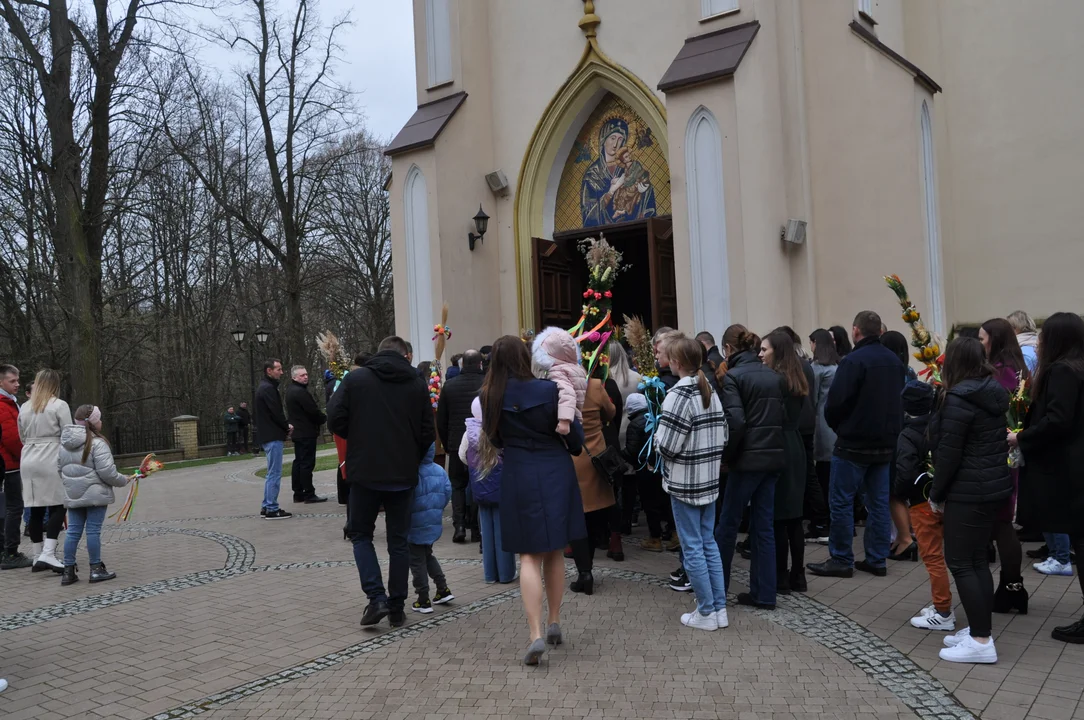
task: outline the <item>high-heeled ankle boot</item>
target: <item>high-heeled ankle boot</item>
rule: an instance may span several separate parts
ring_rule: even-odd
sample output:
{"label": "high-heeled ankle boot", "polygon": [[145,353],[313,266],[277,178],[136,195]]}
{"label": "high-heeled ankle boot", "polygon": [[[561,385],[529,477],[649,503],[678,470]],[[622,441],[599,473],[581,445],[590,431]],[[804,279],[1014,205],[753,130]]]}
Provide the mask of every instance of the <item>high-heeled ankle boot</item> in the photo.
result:
{"label": "high-heeled ankle boot", "polygon": [[607,557],[619,562],[624,561],[625,557],[623,552],[621,535],[618,531],[610,534],[609,544],[607,553]]}
{"label": "high-heeled ankle boot", "polygon": [[577,579],[570,584],[570,590],[577,593],[582,593],[589,596],[593,594],[594,579],[592,572],[580,572]]}
{"label": "high-heeled ankle boot", "polygon": [[1003,574],[1000,577],[999,586],[995,592],[993,606],[993,613],[1010,613],[1013,609],[1023,616],[1028,613],[1028,593],[1024,587],[1020,576],[1010,578]]}

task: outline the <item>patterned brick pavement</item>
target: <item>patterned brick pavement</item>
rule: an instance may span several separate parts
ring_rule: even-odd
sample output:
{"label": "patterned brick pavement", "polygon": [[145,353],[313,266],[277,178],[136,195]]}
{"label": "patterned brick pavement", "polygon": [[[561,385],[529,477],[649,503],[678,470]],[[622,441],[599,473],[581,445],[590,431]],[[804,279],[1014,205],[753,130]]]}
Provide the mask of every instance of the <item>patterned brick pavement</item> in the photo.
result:
{"label": "patterned brick pavement", "polygon": [[[517,587],[483,584],[476,545],[453,545],[448,532],[436,548],[457,599],[430,616],[410,615],[403,629],[362,630],[357,623],[364,605],[339,505],[285,505],[296,517],[271,523],[257,517],[262,481],[254,477],[257,461],[166,472],[145,481],[132,523],[107,526],[103,558],[120,577],[108,584],[61,587],[56,575],[7,570],[0,575],[0,675],[12,683],[0,697],[0,718],[291,718],[443,718],[559,716],[674,718],[1020,718],[1083,719],[1084,648],[1050,641],[1049,628],[1075,618],[1081,609],[1076,580],[1026,574],[1033,605],[1029,616],[994,616],[1000,661],[996,666],[955,666],[937,660],[941,638],[910,628],[906,620],[929,600],[922,564],[893,563],[888,578],[810,579],[810,594],[781,598],[776,612],[731,608],[731,628],[710,635],[680,628],[676,616],[691,607],[692,597],[672,592],[661,582],[677,558],[628,548],[625,564],[599,558],[595,596],[565,595],[565,643],[533,670],[517,664],[527,640]],[[317,477],[321,492],[334,492],[332,472]],[[827,554],[820,546],[806,546],[811,562]],[[746,573],[739,568],[734,579],[738,591]]]}

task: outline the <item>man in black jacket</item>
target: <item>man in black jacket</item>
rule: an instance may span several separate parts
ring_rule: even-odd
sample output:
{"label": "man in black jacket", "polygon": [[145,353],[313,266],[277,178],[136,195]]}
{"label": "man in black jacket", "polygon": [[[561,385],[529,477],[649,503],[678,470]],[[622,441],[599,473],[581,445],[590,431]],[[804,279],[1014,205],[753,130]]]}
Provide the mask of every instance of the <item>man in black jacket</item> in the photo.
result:
{"label": "man in black jacket", "polygon": [[[407,537],[410,523],[413,492],[418,482],[419,465],[435,439],[433,416],[426,382],[420,378],[408,359],[409,346],[402,338],[392,336],[382,341],[376,354],[364,366],[348,373],[328,405],[328,424],[333,433],[347,440],[347,480],[350,484],[348,526],[363,590],[370,601],[360,622],[364,626],[374,625],[387,616],[394,628],[405,623],[404,605],[408,591],[409,549]],[[389,559],[388,589],[386,593],[373,543],[375,523],[382,505],[384,510]]]}
{"label": "man in black jacket", "polygon": [[309,504],[326,502],[326,498],[317,496],[313,484],[313,471],[315,467],[317,442],[320,428],[326,420],[308,389],[309,374],[304,366],[293,366],[291,370],[291,382],[286,391],[286,405],[288,421],[293,427],[291,438],[294,444],[295,456],[292,466],[292,479],[293,501]]}
{"label": "man in black jacket", "polygon": [[264,362],[264,376],[256,392],[255,402],[256,442],[264,451],[267,463],[267,470],[261,514],[265,519],[273,520],[291,518],[292,514],[280,509],[278,502],[281,478],[282,460],[284,443],[292,429],[284,415],[282,401],[279,391],[279,384],[283,371],[281,360],[271,359]]}
{"label": "man in black jacket", "polygon": [[471,403],[478,395],[485,377],[482,370],[483,359],[481,353],[472,349],[463,354],[461,373],[446,382],[441,392],[436,417],[437,430],[448,458],[448,470],[453,490],[452,498],[454,531],[453,542],[462,543],[466,541],[466,528],[471,528],[471,542],[477,541],[472,509],[466,503],[466,492],[469,482],[469,471],[459,458],[458,451],[465,429],[465,422],[471,415]]}
{"label": "man in black jacket", "polygon": [[240,420],[238,428],[243,452],[249,453],[249,432],[252,418],[246,402],[241,402],[236,413]]}
{"label": "man in black jacket", "polygon": [[718,369],[724,362],[724,357],[719,349],[713,336],[710,332],[703,331],[696,335],[696,340],[700,342],[704,349],[706,363],[710,364],[713,371]]}
{"label": "man in black jacket", "polygon": [[[829,548],[831,557],[828,561],[806,566],[817,576],[852,577],[854,568],[880,576],[887,574],[886,561],[890,547],[889,472],[903,420],[902,393],[906,380],[906,369],[895,354],[880,343],[881,319],[874,311],[863,311],[856,316],[852,331],[855,347],[840,363],[828,394],[825,410],[825,421],[838,435],[832,460],[829,497],[831,519]],[[855,499],[860,490],[864,495],[868,516],[864,535],[865,559],[855,563],[852,549]]]}

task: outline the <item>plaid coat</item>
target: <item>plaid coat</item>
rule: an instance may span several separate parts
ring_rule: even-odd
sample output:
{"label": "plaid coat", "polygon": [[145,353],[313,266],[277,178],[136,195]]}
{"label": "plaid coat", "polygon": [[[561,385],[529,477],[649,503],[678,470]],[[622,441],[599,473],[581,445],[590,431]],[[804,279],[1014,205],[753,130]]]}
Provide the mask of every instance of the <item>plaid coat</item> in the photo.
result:
{"label": "plaid coat", "polygon": [[689,505],[700,506],[714,502],[719,496],[719,478],[722,455],[728,439],[728,428],[719,398],[713,392],[708,409],[704,409],[695,376],[681,379],[665,396],[655,436],[655,444],[664,461],[663,488],[671,496]]}

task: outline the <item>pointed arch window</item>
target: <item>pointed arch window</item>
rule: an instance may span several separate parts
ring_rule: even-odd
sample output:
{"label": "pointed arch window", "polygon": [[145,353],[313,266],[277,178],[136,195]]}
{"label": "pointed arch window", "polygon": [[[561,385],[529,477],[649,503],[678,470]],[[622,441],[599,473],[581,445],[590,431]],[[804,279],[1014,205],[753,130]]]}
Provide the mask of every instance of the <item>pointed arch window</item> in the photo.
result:
{"label": "pointed arch window", "polygon": [[923,183],[923,193],[928,262],[928,282],[932,323],[934,331],[944,335],[946,330],[942,260],[942,254],[939,229],[939,216],[936,183],[936,170],[933,141],[931,115],[927,101],[922,102],[920,120],[921,143],[921,160]]}
{"label": "pointed arch window", "polygon": [[689,240],[691,255],[694,321],[697,331],[705,330],[720,334],[730,323],[730,301],[721,132],[713,113],[701,106],[692,115],[687,126],[685,142],[687,186],[687,200],[689,216]]}
{"label": "pointed arch window", "polygon": [[408,173],[404,189],[404,198],[407,271],[407,288],[410,328],[410,340],[417,351],[425,347],[429,329],[433,326],[433,304],[430,253],[427,183],[424,176],[418,166],[412,166]]}

